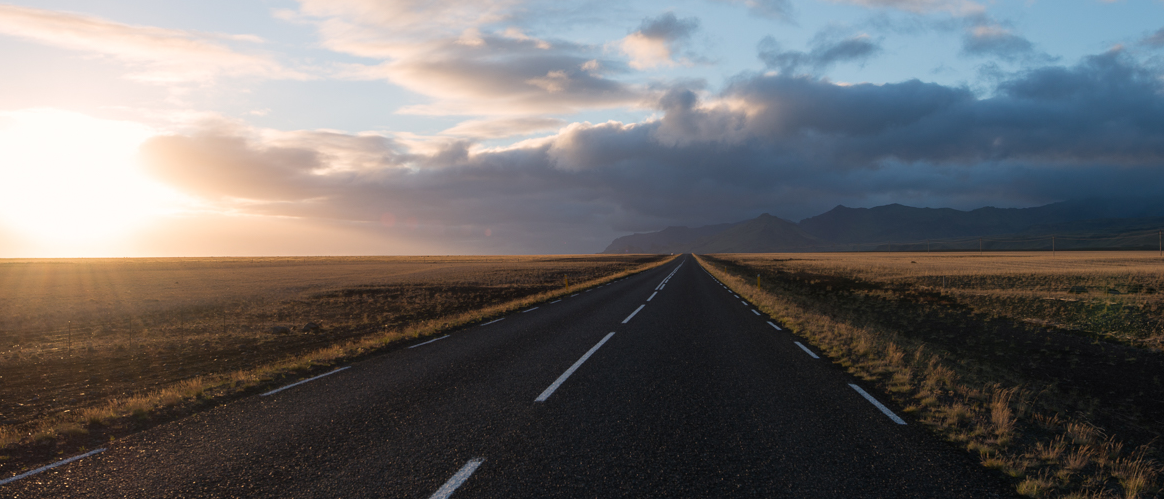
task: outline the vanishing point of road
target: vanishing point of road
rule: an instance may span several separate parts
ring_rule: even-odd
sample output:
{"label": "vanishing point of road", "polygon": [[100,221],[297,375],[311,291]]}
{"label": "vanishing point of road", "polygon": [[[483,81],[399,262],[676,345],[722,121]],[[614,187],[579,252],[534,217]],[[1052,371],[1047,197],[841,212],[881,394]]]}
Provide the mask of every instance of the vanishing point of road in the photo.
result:
{"label": "vanishing point of road", "polygon": [[339,368],[328,375],[231,403],[128,437],[80,459],[22,478],[0,477],[0,497],[24,498],[113,497],[388,497],[392,498],[773,497],[1012,497],[1009,487],[971,460],[967,454],[944,443],[728,289],[686,255],[666,265],[489,322],[468,327]]}

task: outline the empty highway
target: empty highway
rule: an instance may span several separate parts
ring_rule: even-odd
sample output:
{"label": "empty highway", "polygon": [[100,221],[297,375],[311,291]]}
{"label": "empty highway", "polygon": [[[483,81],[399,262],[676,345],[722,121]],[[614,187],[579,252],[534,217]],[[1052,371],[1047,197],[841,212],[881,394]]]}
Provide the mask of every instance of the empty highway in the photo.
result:
{"label": "empty highway", "polygon": [[717,282],[688,255],[664,266],[439,337],[420,339],[386,354],[344,366],[325,376],[225,405],[128,437],[86,457],[0,485],[0,496],[19,498],[106,497],[386,497],[398,498],[707,497],[1011,497],[1010,488],[959,451],[931,435],[874,392]]}

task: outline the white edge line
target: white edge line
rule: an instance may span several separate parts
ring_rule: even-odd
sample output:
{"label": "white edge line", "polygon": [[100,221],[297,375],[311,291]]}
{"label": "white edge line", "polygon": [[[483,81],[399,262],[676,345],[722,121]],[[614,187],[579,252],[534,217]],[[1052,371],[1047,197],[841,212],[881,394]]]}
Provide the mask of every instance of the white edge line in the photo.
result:
{"label": "white edge line", "polygon": [[861,388],[854,384],[848,384],[851,387],[897,424],[904,425],[907,423]]}
{"label": "white edge line", "polygon": [[446,338],[450,335],[446,335],[441,337],[434,339],[418,344],[408,347],[408,349],[410,349],[429,344]]}
{"label": "white edge line", "polygon": [[759,316],[762,315],[761,313],[754,309],[752,311],[755,315]]}
{"label": "white edge line", "polygon": [[652,293],[652,295],[645,301],[650,301],[656,296],[658,292],[656,291]]}
{"label": "white edge line", "polygon": [[640,311],[645,307],[645,303],[641,305],[625,319],[622,322],[622,324],[626,324],[630,320]]}
{"label": "white edge line", "polygon": [[533,308],[522,311],[522,313],[527,313],[536,310],[541,307],[533,307]]}
{"label": "white edge line", "polygon": [[476,458],[469,461],[435,492],[429,499],[446,499],[450,497],[456,489],[463,485],[483,462],[484,458]]}
{"label": "white edge line", "polygon": [[809,349],[798,341],[794,341],[795,344],[814,359],[819,359],[818,355],[814,353]]}
{"label": "white edge line", "polygon": [[774,322],[768,321],[767,323],[774,328],[779,331],[782,331],[782,329],[778,326],[773,323]]}
{"label": "white edge line", "polygon": [[0,480],[0,485],[2,485],[16,481],[62,465],[70,463],[78,460],[107,450],[106,448],[100,448],[80,455],[71,457],[27,472],[6,479]]}
{"label": "white edge line", "polygon": [[486,326],[504,320],[504,318],[500,318],[493,321],[491,321],[487,323],[482,324],[481,326]]}
{"label": "white edge line", "polygon": [[557,388],[565,381],[594,353],[616,333],[610,332],[561,375],[535,399],[535,402],[543,402],[556,391]]}
{"label": "white edge line", "polygon": [[350,368],[352,366],[345,366],[317,376],[310,378],[264,393],[260,394],[260,396],[268,396],[293,387],[342,371]]}

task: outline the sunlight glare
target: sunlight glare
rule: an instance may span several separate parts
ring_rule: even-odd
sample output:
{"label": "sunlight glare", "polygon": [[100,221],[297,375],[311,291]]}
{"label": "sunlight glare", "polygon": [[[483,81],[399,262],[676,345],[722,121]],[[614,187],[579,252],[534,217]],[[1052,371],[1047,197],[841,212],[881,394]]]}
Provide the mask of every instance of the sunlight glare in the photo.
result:
{"label": "sunlight glare", "polygon": [[144,124],[100,119],[73,112],[53,109],[35,109],[0,113],[0,184],[5,187],[0,200],[0,216],[5,224],[42,242],[82,244],[86,242],[106,241],[124,234],[136,226],[161,213],[173,195],[168,189],[147,178],[140,170],[136,157],[139,144],[156,133]]}

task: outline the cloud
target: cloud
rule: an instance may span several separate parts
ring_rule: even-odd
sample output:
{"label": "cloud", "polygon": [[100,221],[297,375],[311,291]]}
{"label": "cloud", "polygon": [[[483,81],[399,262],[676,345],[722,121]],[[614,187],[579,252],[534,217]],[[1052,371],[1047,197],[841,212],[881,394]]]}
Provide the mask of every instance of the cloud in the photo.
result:
{"label": "cloud", "polygon": [[268,56],[238,52],[215,40],[227,40],[254,43],[262,41],[253,35],[208,34],[190,31],[121,24],[93,16],[0,4],[0,33],[18,37],[53,46],[112,57],[139,69],[130,78],[160,83],[208,81],[220,76],[242,76],[272,79],[307,79],[307,75],[287,68]]}
{"label": "cloud", "polygon": [[695,18],[678,19],[673,13],[668,12],[657,17],[644,19],[638,30],[625,37],[620,44],[623,51],[631,57],[630,66],[636,69],[646,69],[662,66],[673,66],[691,64],[688,59],[675,60],[675,54],[689,41],[691,36],[699,28],[699,21]]}
{"label": "cloud", "polygon": [[527,115],[544,113],[563,114],[581,110],[636,105],[644,99],[644,90],[612,78],[626,71],[625,63],[603,57],[602,47],[533,37],[506,23],[519,9],[515,2],[378,2],[359,0],[302,1],[302,11],[283,16],[317,25],[325,47],[365,58],[380,59],[381,63],[342,66],[335,76],[350,79],[382,79],[433,99],[427,103],[403,107],[402,113],[437,115]]}
{"label": "cloud", "polygon": [[926,14],[938,12],[945,12],[957,15],[963,15],[983,12],[984,8],[981,4],[967,0],[830,0],[837,3],[844,3],[872,8],[880,8],[895,9],[920,14]]}
{"label": "cloud", "polygon": [[794,11],[792,6],[790,0],[712,0],[721,3],[742,5],[748,8],[749,12],[756,16],[786,21],[791,21]]}
{"label": "cloud", "polygon": [[1025,38],[998,24],[985,19],[980,19],[967,29],[963,37],[962,50],[963,55],[978,56],[991,56],[1010,62],[1020,61],[1033,62],[1031,61],[1047,62],[1054,61],[1053,57],[1036,50],[1034,44]]}
{"label": "cloud", "polygon": [[1154,47],[1164,47],[1164,28],[1161,28],[1160,30],[1142,40],[1142,44]]}
{"label": "cloud", "polygon": [[523,135],[561,128],[567,124],[563,119],[540,117],[518,117],[514,118],[483,120],[471,120],[462,122],[455,126],[441,132],[442,135],[457,136],[472,139],[495,139]]}
{"label": "cloud", "polygon": [[190,193],[248,213],[372,223],[388,212],[400,219],[415,217],[419,231],[429,230],[434,238],[492,228],[495,237],[457,246],[499,252],[598,251],[618,232],[739,220],[767,212],[794,219],[818,214],[837,204],[864,206],[894,202],[924,206],[1026,206],[1085,196],[1164,195],[1164,79],[1118,50],[1084,59],[1073,67],[1043,66],[1002,81],[991,98],[980,98],[968,89],[912,80],[893,84],[838,85],[822,79],[778,74],[744,74],[716,96],[675,87],[656,102],[662,117],[639,123],[573,123],[548,136],[497,149],[473,150],[466,141],[448,140],[423,153],[392,137],[317,131],[275,132],[212,125],[202,132],[151,139],[143,149],[144,164],[154,175]]}
{"label": "cloud", "polygon": [[819,72],[837,63],[864,61],[880,52],[882,47],[867,34],[860,34],[847,37],[837,37],[835,33],[827,30],[816,35],[810,44],[811,48],[809,52],[783,50],[777,41],[770,36],[762,39],[758,46],[759,57],[767,67],[788,75],[796,74],[801,68],[809,68],[813,72]]}

